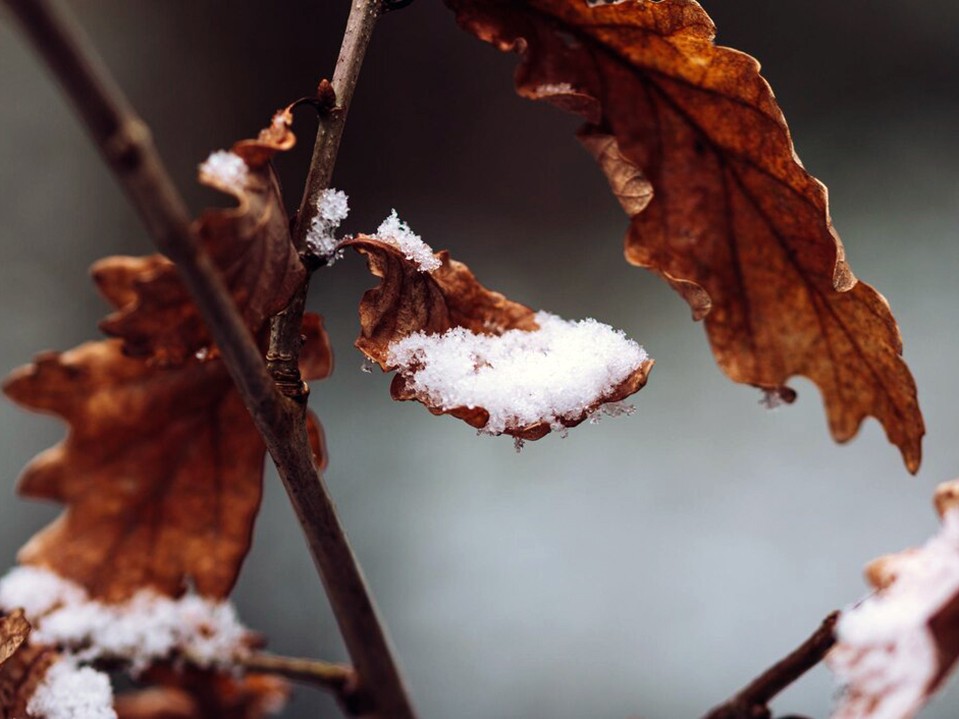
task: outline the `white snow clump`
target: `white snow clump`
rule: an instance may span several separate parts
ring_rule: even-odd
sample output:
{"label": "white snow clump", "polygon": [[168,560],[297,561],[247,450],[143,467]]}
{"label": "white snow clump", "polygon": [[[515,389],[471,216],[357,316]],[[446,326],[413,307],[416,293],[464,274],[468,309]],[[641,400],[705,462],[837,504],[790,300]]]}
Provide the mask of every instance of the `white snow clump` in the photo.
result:
{"label": "white snow clump", "polygon": [[900,719],[913,716],[923,704],[939,668],[936,642],[928,623],[959,591],[959,510],[953,509],[944,514],[942,530],[919,549],[883,558],[883,571],[894,577],[893,581],[842,614],[836,627],[837,644],[827,657],[827,663],[846,688],[833,714],[834,719]]}
{"label": "white snow clump", "polygon": [[140,672],[156,661],[178,655],[201,667],[228,665],[249,651],[250,633],[239,621],[231,603],[213,601],[189,593],[176,600],[145,589],[138,592],[128,601],[117,604],[107,604],[91,599],[83,588],[44,569],[25,566],[12,569],[0,582],[0,608],[8,611],[22,606],[33,627],[31,642],[59,646],[79,661],[89,662],[104,658],[125,660],[130,663],[132,674]]}
{"label": "white snow clump", "polygon": [[47,719],[116,719],[116,713],[113,708],[113,694],[109,677],[105,674],[88,667],[79,666],[73,658],[64,658],[59,660],[48,669],[27,705],[27,711],[31,717]]}
{"label": "white snow clump", "polygon": [[248,176],[248,167],[244,159],[233,152],[221,150],[212,153],[199,167],[201,178],[206,178],[223,187],[238,192],[244,187]]}
{"label": "white snow clump", "polygon": [[338,242],[334,233],[349,214],[348,196],[344,192],[331,188],[327,188],[322,191],[317,199],[317,214],[312,220],[306,239],[307,247],[315,254],[325,259],[327,265],[331,265],[342,256],[342,252],[338,250]]}
{"label": "white snow clump", "polygon": [[389,364],[398,367],[412,390],[429,404],[447,410],[456,407],[483,407],[491,417],[482,432],[496,434],[545,421],[555,430],[563,430],[562,421],[580,418],[641,366],[649,357],[642,347],[618,331],[593,319],[569,321],[543,311],[534,316],[541,329],[535,331],[509,330],[498,336],[473,333],[464,328],[454,328],[441,335],[413,334],[391,344],[388,355]]}
{"label": "white snow clump", "polygon": [[422,238],[411,230],[408,224],[400,220],[394,208],[388,218],[382,222],[373,237],[395,247],[404,254],[407,259],[416,263],[422,272],[431,272],[441,267],[441,262],[435,255],[430,246],[425,243]]}

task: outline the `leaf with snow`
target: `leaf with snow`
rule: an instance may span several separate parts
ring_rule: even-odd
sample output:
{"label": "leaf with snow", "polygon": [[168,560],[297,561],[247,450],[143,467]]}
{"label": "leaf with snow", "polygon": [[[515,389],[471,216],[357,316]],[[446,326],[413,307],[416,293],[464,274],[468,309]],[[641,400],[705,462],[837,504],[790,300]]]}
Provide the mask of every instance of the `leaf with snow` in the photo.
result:
{"label": "leaf with snow", "polygon": [[366,292],[360,306],[361,334],[355,345],[385,370],[397,370],[390,389],[394,399],[422,401],[434,414],[450,414],[485,432],[510,435],[520,439],[537,439],[552,431],[578,425],[609,403],[618,403],[644,386],[653,362],[640,347],[620,333],[591,319],[572,323],[526,307],[482,286],[465,265],[450,259],[446,251],[434,254],[420,239],[415,246],[405,235],[405,246],[364,235],[344,243],[366,256],[371,273],[383,279],[380,285]]}
{"label": "leaf with snow", "polygon": [[[232,196],[238,202],[234,208],[206,210],[192,226],[203,249],[218,267],[248,326],[255,334],[270,316],[284,308],[305,278],[305,271],[292,242],[279,184],[270,161],[276,153],[288,150],[296,143],[290,128],[292,117],[290,107],[275,114],[272,122],[256,139],[237,142],[230,151],[216,151],[199,167],[199,182]],[[196,352],[212,347],[212,338],[172,264],[160,254],[146,257],[108,257],[93,265],[94,279],[119,310],[101,322],[101,329],[109,335],[123,339],[124,350],[131,355],[150,357],[160,364],[178,364],[190,359]]]}
{"label": "leaf with snow", "polygon": [[793,375],[809,376],[823,392],[831,432],[838,442],[851,439],[867,416],[877,417],[913,473],[919,468],[924,427],[912,376],[902,359],[900,333],[883,296],[853,276],[829,217],[825,188],[798,162],[782,112],[753,57],[714,44],[714,23],[696,1],[592,3],[565,0],[447,0],[464,29],[504,51],[517,51],[522,58],[516,77],[517,92],[531,99],[543,99],[586,118],[579,137],[596,158],[632,223],[625,242],[628,261],[662,275],[691,305],[696,319],[703,318],[716,360],[732,380],[779,392]]}
{"label": "leaf with snow", "polygon": [[[41,685],[48,670],[59,661],[59,656],[54,648],[27,642],[22,644],[4,661],[0,663],[0,719],[24,719],[27,715],[27,706],[37,689]],[[33,719],[42,719],[38,716]]]}
{"label": "leaf with snow", "polygon": [[[46,353],[8,377],[3,390],[21,406],[62,416],[70,425],[66,440],[35,458],[20,476],[19,491],[26,496],[62,501],[67,511],[23,546],[20,562],[41,567],[79,584],[95,598],[111,602],[124,601],[145,587],[176,597],[191,583],[202,596],[218,598],[229,594],[249,545],[262,491],[264,445],[222,362],[218,359],[165,368],[125,355],[118,340],[90,342],[63,353]],[[305,377],[330,370],[329,346],[317,318],[306,321]],[[314,426],[311,435],[318,444],[323,433]]]}
{"label": "leaf with snow", "polygon": [[845,688],[832,719],[910,719],[927,703],[933,693],[940,688],[959,658],[959,490],[959,480],[941,485],[936,494],[936,504],[942,517],[942,527],[939,533],[920,548],[881,558],[867,566],[867,577],[877,591],[843,613],[836,627],[837,644],[827,657],[827,662]]}

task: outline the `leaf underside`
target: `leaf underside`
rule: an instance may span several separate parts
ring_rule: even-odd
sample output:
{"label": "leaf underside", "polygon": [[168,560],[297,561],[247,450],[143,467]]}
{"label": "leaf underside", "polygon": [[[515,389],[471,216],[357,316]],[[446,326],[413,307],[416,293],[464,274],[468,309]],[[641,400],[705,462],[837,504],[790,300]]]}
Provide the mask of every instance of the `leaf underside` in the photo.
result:
{"label": "leaf underside", "polygon": [[803,374],[815,382],[822,392],[831,431],[837,442],[851,439],[867,416],[877,417],[912,473],[918,470],[924,426],[912,376],[902,359],[900,333],[883,296],[853,276],[830,220],[825,187],[804,170],[794,152],[787,125],[756,60],[740,52],[714,45],[715,25],[694,0],[633,1],[591,5],[565,0],[447,0],[464,29],[504,51],[517,51],[522,58],[516,74],[517,93],[527,98],[546,100],[586,119],[579,138],[596,158],[631,221],[625,244],[627,260],[661,275],[690,303],[695,319],[703,318],[716,361],[731,379],[783,395],[790,377]]}

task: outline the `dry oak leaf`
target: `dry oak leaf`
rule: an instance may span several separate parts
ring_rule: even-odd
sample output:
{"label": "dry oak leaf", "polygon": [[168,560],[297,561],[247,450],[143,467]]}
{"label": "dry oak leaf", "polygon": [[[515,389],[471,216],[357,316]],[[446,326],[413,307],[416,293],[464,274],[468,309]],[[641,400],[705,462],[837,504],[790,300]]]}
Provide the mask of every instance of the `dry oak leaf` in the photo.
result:
{"label": "dry oak leaf", "polygon": [[24,719],[28,717],[27,706],[37,689],[43,681],[47,672],[59,659],[59,654],[51,647],[26,643],[21,645],[0,664],[0,719]]}
{"label": "dry oak leaf", "polygon": [[[22,547],[19,558],[22,563],[44,567],[83,586],[94,599],[119,603],[146,587],[177,597],[191,584],[204,597],[221,598],[229,594],[250,544],[254,520],[260,503],[265,447],[222,362],[218,359],[162,368],[124,354],[118,339],[86,343],[64,353],[41,353],[32,364],[16,370],[4,383],[5,394],[27,408],[58,415],[70,424],[66,440],[35,457],[20,477],[19,491],[27,496],[66,503],[66,512]],[[314,375],[330,368],[329,349],[320,321],[315,316],[306,321],[308,369]],[[314,451],[322,453],[322,430],[313,426]]]}
{"label": "dry oak leaf", "polygon": [[[383,281],[364,294],[359,308],[361,333],[355,344],[365,355],[379,364],[384,371],[398,370],[391,384],[391,395],[395,400],[419,400],[434,414],[449,414],[477,428],[526,440],[540,439],[558,426],[573,427],[581,423],[606,404],[619,402],[644,387],[653,362],[645,357],[604,392],[580,403],[574,411],[547,419],[532,419],[519,423],[511,419],[492,429],[490,407],[477,404],[452,404],[441,401],[435,393],[422,391],[416,384],[417,364],[402,366],[391,359],[391,353],[401,341],[417,334],[436,336],[459,327],[472,335],[499,337],[519,332],[532,334],[541,331],[539,315],[531,309],[481,285],[466,265],[451,259],[447,251],[436,252],[437,267],[429,272],[392,243],[373,237],[361,235],[344,243],[342,247],[352,247],[366,257],[370,272]],[[553,323],[563,321],[547,315],[546,321]]]}
{"label": "dry oak leaf", "polygon": [[32,626],[25,618],[23,610],[18,609],[5,616],[0,616],[0,665],[9,660],[24,643],[29,635]]}
{"label": "dry oak leaf", "polygon": [[282,709],[290,695],[290,684],[283,679],[265,674],[252,674],[237,676],[227,673],[187,667],[178,670],[165,665],[158,665],[147,671],[141,678],[156,686],[121,695],[114,701],[118,719],[261,719]]}
{"label": "dry oak leaf", "polygon": [[[275,154],[290,149],[296,141],[290,129],[292,118],[290,107],[275,114],[272,122],[256,139],[236,142],[230,152],[216,152],[200,166],[199,181],[236,198],[236,207],[205,210],[192,227],[202,246],[218,267],[248,326],[256,333],[269,317],[285,307],[305,278],[305,271],[292,242],[279,184],[270,161]],[[200,315],[178,276],[175,266],[161,254],[144,257],[109,257],[98,261],[92,269],[93,278],[118,310],[99,324],[106,334],[123,339],[125,351],[132,356],[152,357],[158,364],[177,364],[191,357],[195,352],[210,348],[213,342]]]}
{"label": "dry oak leaf", "polygon": [[447,0],[464,29],[504,51],[518,51],[517,92],[530,99],[545,99],[586,119],[579,138],[596,158],[632,223],[625,241],[628,261],[662,275],[691,305],[695,319],[703,318],[717,363],[731,379],[780,394],[792,375],[809,376],[822,391],[832,435],[840,443],[852,438],[867,415],[877,418],[913,473],[919,468],[924,427],[912,376],[901,358],[901,336],[884,297],[852,275],[830,220],[825,187],[805,171],[795,154],[787,125],[755,58],[714,44],[714,23],[695,0],[627,0],[609,4],[564,0]]}
{"label": "dry oak leaf", "polygon": [[827,657],[827,662],[846,685],[833,715],[833,719],[911,719],[943,685],[959,659],[959,488],[959,480],[939,485],[934,502],[942,520],[941,531],[923,546],[873,560],[866,568],[867,579],[876,591],[843,613],[836,627],[837,644]]}

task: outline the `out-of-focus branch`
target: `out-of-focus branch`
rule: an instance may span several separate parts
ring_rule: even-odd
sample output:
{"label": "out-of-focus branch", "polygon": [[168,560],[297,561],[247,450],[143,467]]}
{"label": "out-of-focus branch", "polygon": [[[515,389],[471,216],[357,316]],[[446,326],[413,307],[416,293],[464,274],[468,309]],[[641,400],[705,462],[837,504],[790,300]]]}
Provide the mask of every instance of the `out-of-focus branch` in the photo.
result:
{"label": "out-of-focus branch", "polygon": [[[291,399],[279,393],[250,331],[246,327],[217,270],[192,233],[187,207],[164,167],[147,128],[93,52],[79,27],[54,8],[49,0],[4,0],[75,106],[106,161],[138,211],[158,248],[175,262],[185,286],[192,295],[273,458],[301,524],[360,681],[359,692],[379,719],[411,719],[414,714],[385,632],[329,494],[315,465],[307,434],[303,395]],[[359,64],[380,9],[378,2],[355,0],[344,45],[344,87],[355,86]],[[318,187],[331,171],[346,115],[342,106],[321,147],[325,164],[317,164],[320,179],[311,181]],[[303,296],[298,314],[288,336],[298,343]],[[352,90],[345,90],[341,97],[349,97]]]}
{"label": "out-of-focus branch", "polygon": [[834,612],[827,616],[818,629],[796,649],[764,672],[726,702],[710,711],[703,719],[768,719],[771,715],[768,706],[772,699],[820,662],[835,643],[834,629],[840,612]]}

